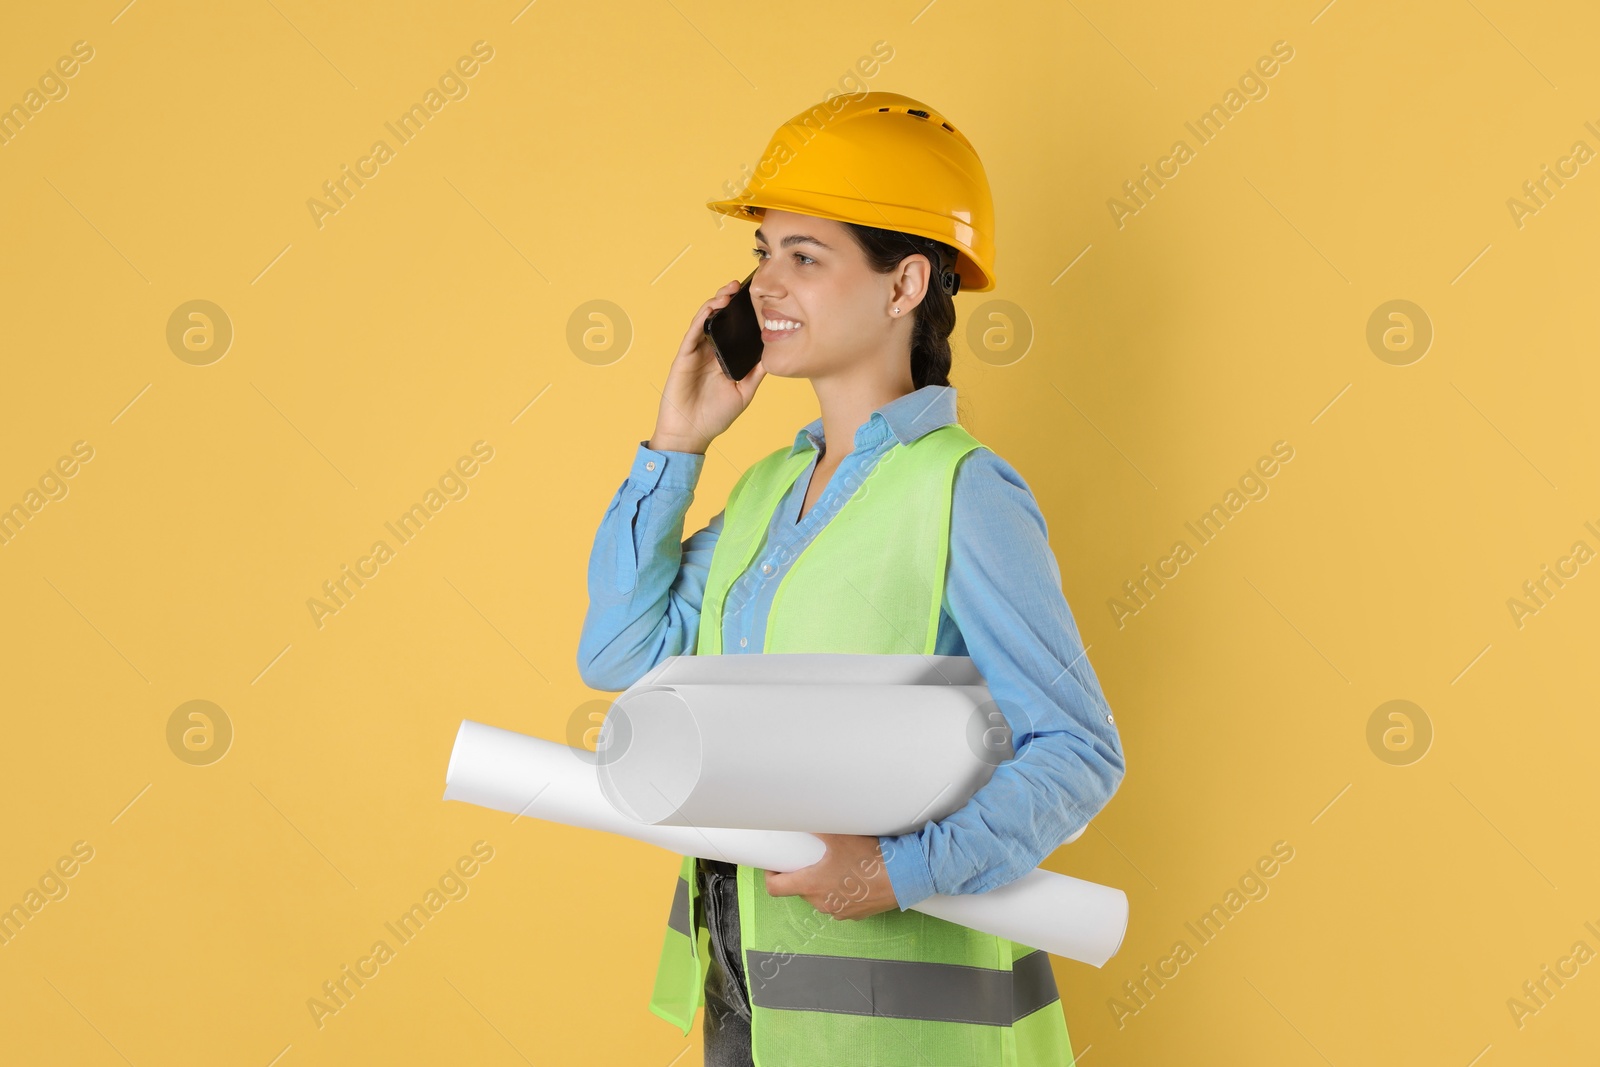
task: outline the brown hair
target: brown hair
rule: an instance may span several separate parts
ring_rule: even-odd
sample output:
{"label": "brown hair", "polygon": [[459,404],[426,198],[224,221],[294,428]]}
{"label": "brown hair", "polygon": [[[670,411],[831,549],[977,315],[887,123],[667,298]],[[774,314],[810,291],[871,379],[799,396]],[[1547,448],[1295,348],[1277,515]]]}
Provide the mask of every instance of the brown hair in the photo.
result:
{"label": "brown hair", "polygon": [[942,269],[955,269],[957,250],[950,245],[914,234],[844,222],[845,227],[862,247],[870,267],[878,273],[889,273],[911,254],[927,255],[932,267],[927,293],[912,313],[914,318],[910,360],[914,389],[931,384],[948,386],[952,357],[949,340],[956,318],[953,296],[940,285]]}

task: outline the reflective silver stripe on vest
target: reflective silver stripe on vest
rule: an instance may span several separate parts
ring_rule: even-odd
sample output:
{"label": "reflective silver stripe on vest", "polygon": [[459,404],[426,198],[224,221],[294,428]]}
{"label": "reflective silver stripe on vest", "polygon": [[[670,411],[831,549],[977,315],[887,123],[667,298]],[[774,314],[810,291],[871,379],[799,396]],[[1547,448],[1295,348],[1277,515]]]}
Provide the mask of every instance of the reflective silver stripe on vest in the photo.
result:
{"label": "reflective silver stripe on vest", "polygon": [[1049,962],[1048,953],[1040,949],[1035,950],[1017,959],[1013,965],[1014,984],[1013,989],[1014,1022],[1047,1005],[1059,1001],[1059,995]]}
{"label": "reflective silver stripe on vest", "polygon": [[687,881],[680,875],[676,880],[676,888],[669,915],[668,924],[669,929],[675,930],[692,939],[690,927],[690,911],[689,890]]}
{"label": "reflective silver stripe on vest", "polygon": [[793,953],[747,951],[747,975],[754,1005],[761,1007],[1006,1026],[1059,999],[1046,951],[1035,950],[1015,961],[1011,972],[974,966]]}

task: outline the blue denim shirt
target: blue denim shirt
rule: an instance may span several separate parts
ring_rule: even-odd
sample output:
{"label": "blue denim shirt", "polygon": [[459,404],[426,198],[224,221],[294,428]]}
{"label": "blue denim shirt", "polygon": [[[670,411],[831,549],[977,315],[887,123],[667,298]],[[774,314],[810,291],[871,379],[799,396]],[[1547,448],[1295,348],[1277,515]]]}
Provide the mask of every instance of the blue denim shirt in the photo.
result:
{"label": "blue denim shirt", "polygon": [[[934,894],[979,893],[1004,885],[1031,871],[1106,805],[1125,773],[1119,735],[1063,594],[1043,515],[1022,477],[993,451],[982,447],[964,456],[955,473],[947,570],[935,654],[970,656],[1010,727],[1015,756],[1001,763],[962,808],[913,832],[879,838],[888,875],[901,911]],[[589,603],[577,652],[580,675],[591,688],[621,692],[666,657],[694,652],[708,570],[724,513],[682,542],[683,523],[705,456],[650,448],[644,440],[602,519],[587,568]],[[723,625],[724,654],[761,653],[772,596],[794,559],[843,506],[849,492],[895,442],[908,442],[956,419],[956,390],[931,384],[880,406],[856,431],[853,446],[810,511],[796,522],[816,461],[816,455],[777,507],[761,550],[730,593]],[[820,417],[797,432],[792,451],[821,452],[824,442]]]}

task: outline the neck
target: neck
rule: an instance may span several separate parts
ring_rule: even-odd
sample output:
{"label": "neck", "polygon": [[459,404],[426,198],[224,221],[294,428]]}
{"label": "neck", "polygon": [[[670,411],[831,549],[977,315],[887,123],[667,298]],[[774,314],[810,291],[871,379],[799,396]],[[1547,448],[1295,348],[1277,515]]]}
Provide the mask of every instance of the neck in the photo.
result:
{"label": "neck", "polygon": [[908,367],[902,377],[870,376],[864,374],[810,379],[821,409],[826,462],[837,463],[853,450],[856,431],[867,421],[874,410],[914,390]]}

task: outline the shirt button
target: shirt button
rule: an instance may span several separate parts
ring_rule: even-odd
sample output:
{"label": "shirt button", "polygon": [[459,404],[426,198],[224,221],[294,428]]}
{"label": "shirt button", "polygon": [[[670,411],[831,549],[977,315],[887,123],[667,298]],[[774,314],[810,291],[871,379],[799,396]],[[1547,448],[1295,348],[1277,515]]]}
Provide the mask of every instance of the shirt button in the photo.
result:
{"label": "shirt button", "polygon": [[763,564],[762,569],[762,573],[769,575],[772,573],[773,569],[770,564]]}
{"label": "shirt button", "polygon": [[1114,721],[1113,716],[1109,715],[1106,718],[1107,723],[1113,723]]}
{"label": "shirt button", "polygon": [[645,469],[651,471],[655,469],[656,465],[655,461],[651,460],[645,464]]}
{"label": "shirt button", "polygon": [[747,647],[748,643],[748,639],[745,637],[741,637],[739,643],[740,647]]}

